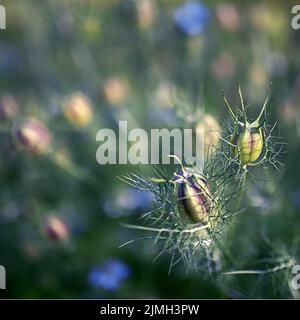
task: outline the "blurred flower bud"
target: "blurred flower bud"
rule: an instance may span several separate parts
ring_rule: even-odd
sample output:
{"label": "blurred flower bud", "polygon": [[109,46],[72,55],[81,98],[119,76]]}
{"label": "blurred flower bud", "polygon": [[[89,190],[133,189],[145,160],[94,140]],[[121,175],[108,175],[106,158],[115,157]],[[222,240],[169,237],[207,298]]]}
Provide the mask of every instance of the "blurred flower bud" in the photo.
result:
{"label": "blurred flower bud", "polygon": [[41,122],[35,119],[30,119],[25,121],[17,128],[16,133],[16,139],[20,146],[32,153],[38,155],[42,154],[48,151],[51,143],[51,138],[52,140],[51,134],[46,126]]}
{"label": "blurred flower bud", "polygon": [[104,88],[103,88],[106,100],[111,104],[117,105],[121,103],[126,99],[127,95],[127,87],[124,81],[120,78],[111,78],[104,83]]}
{"label": "blurred flower bud", "polygon": [[13,118],[15,118],[14,117],[18,111],[18,106],[17,102],[13,96],[9,95],[4,95],[0,100],[0,120],[9,120]]}
{"label": "blurred flower bud", "polygon": [[62,166],[62,167],[67,166],[70,164],[70,159],[69,150],[65,147],[61,147],[63,148],[59,148],[54,152],[53,153],[53,157],[58,164]]}
{"label": "blurred flower bud", "polygon": [[151,0],[140,0],[136,2],[136,8],[137,12],[138,24],[141,30],[146,30],[152,26],[155,19],[156,14],[156,10],[155,3]]}
{"label": "blurred flower bud", "polygon": [[46,237],[51,240],[56,241],[61,241],[66,240],[69,236],[69,230],[67,226],[63,220],[56,216],[52,215],[47,217],[44,223],[43,230]]}
{"label": "blurred flower bud", "polygon": [[70,123],[74,125],[79,127],[83,127],[87,125],[91,121],[92,117],[92,108],[91,103],[88,97],[81,93],[80,92],[72,94],[64,99],[63,104],[63,109],[65,117],[67,118]]}
{"label": "blurred flower bud", "polygon": [[249,71],[248,76],[249,80],[248,87],[249,96],[251,96],[253,102],[257,102],[257,103],[264,97],[265,93],[266,90],[270,82],[270,75],[267,69],[267,65],[259,62],[260,63],[256,62],[249,66]]}
{"label": "blurred flower bud", "polygon": [[100,21],[98,17],[90,16],[84,19],[82,27],[83,31],[84,38],[91,41],[95,41],[100,35],[101,31]]}
{"label": "blurred flower bud", "polygon": [[173,102],[173,97],[175,90],[175,86],[168,82],[161,82],[154,93],[154,97],[156,102],[159,106],[168,107],[172,106]]}
{"label": "blurred flower bud", "polygon": [[195,129],[200,129],[204,130],[204,146],[205,158],[206,158],[214,153],[218,144],[220,139],[221,129],[218,122],[213,116],[209,115],[204,115],[199,123],[197,124]]}
{"label": "blurred flower bud", "polygon": [[213,61],[212,66],[212,71],[216,79],[221,80],[225,80],[233,76],[235,69],[234,63],[232,57],[232,56],[227,53],[223,52]]}
{"label": "blurred flower bud", "polygon": [[296,106],[290,101],[284,101],[282,107],[281,109],[280,107],[280,118],[283,119],[284,122],[289,124],[295,122],[297,118],[298,111]]}
{"label": "blurred flower bud", "polygon": [[219,23],[223,28],[227,30],[232,31],[237,30],[240,25],[240,21],[239,14],[235,6],[229,3],[223,3],[216,6],[216,13],[217,19]]}
{"label": "blurred flower bud", "polygon": [[264,88],[269,81],[268,72],[267,74],[266,66],[265,66],[260,63],[255,63],[250,66],[249,76],[252,83],[255,87],[260,87]]}
{"label": "blurred flower bud", "polygon": [[255,27],[263,31],[268,35],[274,39],[278,40],[278,43],[282,43],[286,39],[285,35],[290,23],[288,16],[280,7],[275,5],[271,8],[262,4],[254,6],[250,11],[250,20]]}

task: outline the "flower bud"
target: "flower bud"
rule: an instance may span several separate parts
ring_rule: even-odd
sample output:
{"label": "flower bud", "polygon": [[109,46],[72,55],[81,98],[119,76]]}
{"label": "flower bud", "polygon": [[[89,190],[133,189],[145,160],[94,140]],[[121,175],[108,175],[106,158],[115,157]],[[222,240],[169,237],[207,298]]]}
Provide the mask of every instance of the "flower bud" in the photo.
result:
{"label": "flower bud", "polygon": [[190,218],[193,222],[198,223],[200,222],[204,224],[208,223],[209,215],[212,209],[212,205],[210,189],[207,181],[202,175],[194,173],[189,172],[185,169],[179,173],[175,175],[175,180],[178,184],[177,191],[178,200],[182,209],[183,213]]}
{"label": "flower bud", "polygon": [[226,98],[224,93],[224,100],[227,107],[231,116],[236,124],[237,128],[233,134],[231,144],[233,147],[233,152],[234,156],[238,156],[240,161],[243,166],[252,165],[256,165],[262,162],[258,161],[261,156],[266,145],[265,139],[266,133],[261,120],[266,111],[266,108],[269,101],[270,93],[267,96],[262,107],[259,115],[256,120],[251,123],[248,122],[247,117],[245,110],[245,105],[240,86],[239,87],[239,94],[242,108],[243,122],[239,120],[237,115],[235,115]]}
{"label": "flower bud", "polygon": [[146,30],[150,28],[153,24],[155,20],[156,14],[156,9],[155,4],[153,1],[149,0],[140,0],[136,2],[137,10],[137,12],[138,24],[141,30]]}
{"label": "flower bud", "polygon": [[215,118],[210,115],[204,115],[201,120],[196,126],[196,130],[200,129],[204,130],[204,148],[205,158],[206,158],[211,155],[215,152],[220,139],[220,135],[221,129],[218,122]]}
{"label": "flower bud", "polygon": [[125,82],[120,78],[116,77],[117,78],[112,78],[108,80],[104,83],[104,89],[103,87],[105,97],[108,103],[115,105],[121,104],[126,99],[127,95],[127,87]]}
{"label": "flower bud", "polygon": [[83,127],[85,126],[91,121],[92,117],[92,109],[91,104],[88,97],[83,94],[79,92],[80,93],[75,93],[65,98],[63,105],[63,109],[65,117],[67,118],[70,123],[74,125],[79,127]]}
{"label": "flower bud", "polygon": [[69,234],[69,230],[64,221],[62,221],[59,217],[52,215],[48,216],[45,222],[43,231],[47,238],[51,240],[58,241],[66,240],[68,238]]}
{"label": "flower bud", "polygon": [[16,133],[16,137],[18,144],[28,151],[34,154],[38,155],[46,153],[50,146],[51,142],[51,135],[49,131],[45,125],[41,122],[35,119],[29,119],[21,124],[17,129]]}
{"label": "flower bud", "polygon": [[249,127],[244,127],[235,137],[234,145],[236,145],[234,148],[234,154],[239,156],[239,158],[242,164],[245,165],[256,162],[259,158],[262,153],[264,146],[264,140],[263,133],[261,128]]}
{"label": "flower bud", "polygon": [[98,39],[99,39],[101,32],[101,27],[99,17],[89,16],[85,18],[82,25],[82,30],[84,38],[88,40],[89,41],[94,41]]}
{"label": "flower bud", "polygon": [[215,58],[212,64],[212,72],[214,76],[217,80],[221,80],[226,81],[234,75],[235,71],[235,66],[234,61],[231,55],[226,52],[223,52]]}
{"label": "flower bud", "polygon": [[235,6],[231,4],[227,3],[222,3],[218,5],[217,4],[216,12],[216,16],[219,23],[225,30],[232,31],[237,30],[240,25],[240,17],[238,12]]}
{"label": "flower bud", "polygon": [[9,120],[13,118],[15,118],[14,117],[18,111],[18,105],[14,97],[10,95],[6,95],[0,98],[0,120]]}

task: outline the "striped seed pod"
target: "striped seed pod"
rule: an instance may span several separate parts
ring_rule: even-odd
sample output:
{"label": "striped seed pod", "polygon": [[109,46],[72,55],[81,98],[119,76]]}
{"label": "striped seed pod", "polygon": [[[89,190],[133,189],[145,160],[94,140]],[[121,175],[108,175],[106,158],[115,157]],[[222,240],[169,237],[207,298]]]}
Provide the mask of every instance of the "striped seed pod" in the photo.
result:
{"label": "striped seed pod", "polygon": [[240,132],[235,135],[233,142],[235,146],[233,149],[234,155],[239,155],[240,162],[244,165],[254,163],[258,160],[262,153],[264,148],[264,134],[261,128],[248,126],[249,127],[241,128]]}
{"label": "striped seed pod", "polygon": [[265,112],[269,99],[269,94],[264,103],[259,115],[256,120],[251,123],[248,122],[247,117],[245,110],[244,102],[240,87],[239,88],[239,93],[242,107],[243,121],[239,121],[238,117],[239,116],[235,115],[226,98],[224,94],[224,100],[228,108],[230,114],[237,126],[237,128],[233,135],[231,143],[233,146],[233,152],[234,156],[238,156],[240,161],[243,166],[252,165],[258,164],[261,157],[265,148],[265,137],[266,133],[262,127],[263,122],[260,120]]}
{"label": "striped seed pod", "polygon": [[177,184],[177,195],[179,203],[183,213],[191,220],[196,223],[201,223],[205,224],[208,223],[210,213],[212,209],[212,201],[210,189],[207,180],[201,175],[196,173],[190,172],[185,168],[183,168],[179,173],[174,175],[174,179]]}

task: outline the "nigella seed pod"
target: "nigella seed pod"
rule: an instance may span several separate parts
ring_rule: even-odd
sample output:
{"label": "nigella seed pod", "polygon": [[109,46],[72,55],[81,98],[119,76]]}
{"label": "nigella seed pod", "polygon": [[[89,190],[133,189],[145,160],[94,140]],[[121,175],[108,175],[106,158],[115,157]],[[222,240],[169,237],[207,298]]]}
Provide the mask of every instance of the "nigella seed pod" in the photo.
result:
{"label": "nigella seed pod", "polygon": [[209,217],[212,210],[212,201],[210,189],[207,180],[201,175],[193,172],[189,172],[187,168],[183,168],[179,173],[174,175],[174,180],[177,184],[177,195],[180,206],[182,213],[195,223],[201,223],[205,224],[208,223]]}
{"label": "nigella seed pod", "polygon": [[233,111],[224,94],[224,101],[228,108],[230,114],[234,121],[236,125],[236,129],[231,140],[231,144],[233,148],[233,154],[238,157],[240,161],[243,166],[252,165],[256,165],[261,163],[260,158],[263,158],[263,152],[266,147],[266,133],[263,127],[263,122],[261,119],[266,110],[267,105],[269,100],[269,94],[264,103],[259,115],[255,121],[251,123],[248,122],[247,117],[245,110],[244,102],[240,87],[239,88],[239,94],[241,102],[243,118],[243,121],[239,121],[238,117]]}
{"label": "nigella seed pod", "polygon": [[262,153],[264,148],[264,135],[262,129],[258,127],[247,127],[241,129],[234,139],[234,145],[235,143],[234,152],[234,156],[238,155],[240,160],[243,165],[246,165],[250,163],[254,163],[258,160]]}
{"label": "nigella seed pod", "polygon": [[17,128],[15,136],[18,143],[21,147],[30,152],[36,155],[40,155],[46,153],[50,146],[51,142],[51,134],[46,126],[41,122],[35,119],[30,119],[25,121]]}

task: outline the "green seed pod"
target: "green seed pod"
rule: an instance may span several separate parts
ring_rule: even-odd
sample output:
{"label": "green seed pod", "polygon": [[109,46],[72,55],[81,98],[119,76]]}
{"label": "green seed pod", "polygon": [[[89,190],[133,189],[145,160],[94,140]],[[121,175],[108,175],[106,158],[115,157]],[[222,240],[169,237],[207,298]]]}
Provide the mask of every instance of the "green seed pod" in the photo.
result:
{"label": "green seed pod", "polygon": [[177,188],[177,194],[179,203],[183,213],[195,223],[200,223],[207,224],[212,207],[211,192],[207,181],[202,175],[190,172],[183,168],[179,173],[175,175],[175,180],[178,185]]}
{"label": "green seed pod", "polygon": [[246,165],[250,163],[254,163],[258,160],[261,155],[263,151],[264,145],[264,136],[263,132],[261,128],[251,127],[242,128],[239,133],[238,132],[234,138],[233,144],[235,145],[233,152],[235,156],[238,155],[240,160],[243,165]]}
{"label": "green seed pod", "polygon": [[243,122],[239,121],[238,117],[239,116],[235,115],[226,98],[224,94],[224,100],[228,108],[230,114],[237,126],[237,129],[232,138],[231,143],[233,147],[233,152],[234,156],[238,156],[240,161],[243,166],[252,165],[259,163],[259,159],[261,156],[265,147],[265,133],[262,124],[261,119],[266,109],[267,104],[269,99],[269,94],[267,97],[262,108],[260,113],[258,117],[254,122],[250,123],[247,120],[244,103],[240,87],[239,88],[239,92],[242,108]]}

